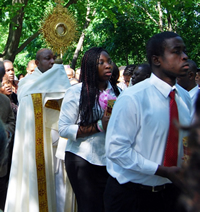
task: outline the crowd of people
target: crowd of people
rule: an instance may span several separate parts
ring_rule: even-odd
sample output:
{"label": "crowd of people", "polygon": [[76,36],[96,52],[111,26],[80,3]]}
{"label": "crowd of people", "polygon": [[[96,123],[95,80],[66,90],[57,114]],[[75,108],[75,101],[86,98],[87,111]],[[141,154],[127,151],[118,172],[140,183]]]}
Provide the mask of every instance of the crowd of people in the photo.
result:
{"label": "crowd of people", "polygon": [[0,206],[1,210],[7,212],[135,212],[191,212],[200,210],[199,197],[199,179],[200,148],[199,135],[200,117],[199,70],[195,62],[189,59],[185,51],[185,44],[181,37],[173,32],[162,32],[151,37],[146,46],[147,62],[119,67],[114,63],[106,49],[99,47],[94,47],[86,51],[82,59],[81,67],[74,71],[69,65],[57,64],[55,54],[49,49],[41,49],[37,52],[36,57],[27,64],[27,74],[18,80],[15,75],[13,62],[8,60],[0,61]]}

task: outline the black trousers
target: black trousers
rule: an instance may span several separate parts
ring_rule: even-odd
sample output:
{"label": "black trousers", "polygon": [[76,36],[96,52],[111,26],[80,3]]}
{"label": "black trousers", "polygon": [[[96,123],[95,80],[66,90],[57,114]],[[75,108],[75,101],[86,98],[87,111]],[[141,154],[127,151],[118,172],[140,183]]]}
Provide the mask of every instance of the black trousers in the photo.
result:
{"label": "black trousers", "polygon": [[180,190],[173,185],[162,190],[157,192],[153,192],[149,190],[142,189],[130,185],[133,183],[119,184],[117,180],[109,176],[105,192],[104,198],[105,204],[105,211],[108,212],[179,212],[183,212],[185,211],[182,207],[178,205],[178,201]]}
{"label": "black trousers", "polygon": [[90,163],[82,158],[70,152],[66,152],[65,155],[65,164],[67,173],[74,192],[77,200],[78,208],[78,212],[103,212],[104,210],[104,205],[103,196],[107,180],[109,175],[108,174],[105,166],[100,166],[94,165]]}
{"label": "black trousers", "polygon": [[4,210],[6,198],[8,186],[8,177],[7,175],[3,177],[0,177],[0,209],[3,210]]}

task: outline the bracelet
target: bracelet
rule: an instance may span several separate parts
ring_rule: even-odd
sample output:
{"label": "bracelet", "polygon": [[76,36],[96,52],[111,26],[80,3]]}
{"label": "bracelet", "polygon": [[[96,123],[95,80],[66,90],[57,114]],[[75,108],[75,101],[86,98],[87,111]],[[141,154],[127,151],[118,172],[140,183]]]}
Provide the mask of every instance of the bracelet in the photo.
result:
{"label": "bracelet", "polygon": [[98,120],[97,124],[97,128],[98,128],[100,132],[104,132],[103,125],[102,124],[102,120]]}

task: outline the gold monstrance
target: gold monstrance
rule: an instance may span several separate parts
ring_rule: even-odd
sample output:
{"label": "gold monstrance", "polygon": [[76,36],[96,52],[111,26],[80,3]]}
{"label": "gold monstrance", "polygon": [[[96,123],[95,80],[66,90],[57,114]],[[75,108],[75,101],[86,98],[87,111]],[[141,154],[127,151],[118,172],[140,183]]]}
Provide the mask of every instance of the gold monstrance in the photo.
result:
{"label": "gold monstrance", "polygon": [[41,32],[48,45],[52,48],[53,52],[56,53],[62,57],[62,53],[66,51],[68,47],[75,38],[76,30],[76,23],[73,17],[66,8],[64,8],[61,4],[61,0],[56,0],[57,5],[53,10],[53,12],[46,17],[42,24],[41,28]]}

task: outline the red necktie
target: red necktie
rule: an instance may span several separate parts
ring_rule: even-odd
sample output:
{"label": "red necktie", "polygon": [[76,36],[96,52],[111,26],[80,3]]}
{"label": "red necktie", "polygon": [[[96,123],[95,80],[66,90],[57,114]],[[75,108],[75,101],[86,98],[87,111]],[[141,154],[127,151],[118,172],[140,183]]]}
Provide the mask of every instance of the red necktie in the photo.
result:
{"label": "red necktie", "polygon": [[164,159],[164,166],[170,167],[171,166],[177,166],[178,150],[178,143],[179,133],[177,128],[174,123],[174,119],[178,121],[178,112],[177,105],[175,99],[175,90],[174,90],[169,93],[170,100],[170,121],[169,130],[166,147]]}

